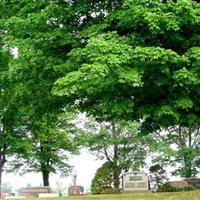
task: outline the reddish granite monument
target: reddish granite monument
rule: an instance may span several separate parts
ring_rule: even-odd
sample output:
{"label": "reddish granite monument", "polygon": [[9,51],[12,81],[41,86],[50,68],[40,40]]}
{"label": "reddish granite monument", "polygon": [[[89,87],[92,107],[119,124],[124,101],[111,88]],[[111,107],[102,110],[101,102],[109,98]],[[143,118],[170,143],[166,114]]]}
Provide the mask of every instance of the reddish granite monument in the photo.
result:
{"label": "reddish granite monument", "polygon": [[74,175],[73,178],[73,182],[72,180],[73,184],[73,185],[69,187],[68,192],[69,196],[76,196],[83,195],[84,194],[84,190],[83,186],[77,186],[77,175]]}

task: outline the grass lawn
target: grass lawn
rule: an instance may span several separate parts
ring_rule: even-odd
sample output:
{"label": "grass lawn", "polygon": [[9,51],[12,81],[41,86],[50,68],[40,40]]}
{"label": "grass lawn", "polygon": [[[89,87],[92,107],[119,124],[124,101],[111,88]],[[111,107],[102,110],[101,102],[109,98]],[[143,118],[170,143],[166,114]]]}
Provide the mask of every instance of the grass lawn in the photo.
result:
{"label": "grass lawn", "polygon": [[[200,191],[195,191],[191,192],[187,192],[171,193],[139,193],[129,194],[111,195],[102,195],[88,196],[74,197],[70,197],[52,198],[43,198],[41,199],[48,200],[200,200]],[[30,198],[29,200],[36,200],[38,199],[34,199]],[[21,200],[23,200],[22,198]]]}

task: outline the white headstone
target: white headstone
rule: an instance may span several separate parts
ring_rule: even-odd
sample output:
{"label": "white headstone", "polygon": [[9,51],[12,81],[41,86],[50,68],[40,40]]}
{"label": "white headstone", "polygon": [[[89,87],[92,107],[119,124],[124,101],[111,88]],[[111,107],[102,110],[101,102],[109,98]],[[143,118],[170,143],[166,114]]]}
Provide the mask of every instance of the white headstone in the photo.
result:
{"label": "white headstone", "polygon": [[126,192],[143,191],[148,191],[149,189],[149,183],[147,174],[143,173],[124,173],[123,176],[123,190]]}
{"label": "white headstone", "polygon": [[52,198],[59,197],[59,194],[55,193],[39,193],[38,196],[40,198]]}

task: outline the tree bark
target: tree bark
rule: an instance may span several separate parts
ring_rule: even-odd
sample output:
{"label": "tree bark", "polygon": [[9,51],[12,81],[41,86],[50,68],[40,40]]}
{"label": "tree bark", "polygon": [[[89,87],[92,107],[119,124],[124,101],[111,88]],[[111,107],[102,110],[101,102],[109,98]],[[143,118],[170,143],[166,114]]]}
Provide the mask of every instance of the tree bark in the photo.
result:
{"label": "tree bark", "polygon": [[[120,172],[119,174],[118,163],[118,144],[114,144],[114,154],[113,159],[114,165],[113,178],[114,188],[119,189],[120,179],[119,181]],[[112,122],[112,133],[113,137],[117,137],[118,135],[117,127],[116,126],[114,122]]]}
{"label": "tree bark", "polygon": [[[119,181],[119,176],[120,174],[118,169],[116,169],[113,174],[114,182],[114,188],[119,189],[120,179]],[[116,167],[117,167],[117,166],[116,165]]]}
{"label": "tree bark", "polygon": [[2,198],[2,175],[4,166],[6,161],[4,151],[1,151],[0,149],[0,198]]}
{"label": "tree bark", "polygon": [[2,197],[2,173],[3,171],[1,165],[0,167],[0,200]]}
{"label": "tree bark", "polygon": [[44,171],[42,172],[43,180],[43,186],[49,186],[49,172]]}

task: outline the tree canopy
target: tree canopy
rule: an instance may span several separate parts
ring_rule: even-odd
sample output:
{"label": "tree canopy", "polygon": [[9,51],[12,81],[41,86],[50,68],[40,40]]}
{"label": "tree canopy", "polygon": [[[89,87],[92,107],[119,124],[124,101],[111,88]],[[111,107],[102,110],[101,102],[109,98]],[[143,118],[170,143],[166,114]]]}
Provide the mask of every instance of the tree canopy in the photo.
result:
{"label": "tree canopy", "polygon": [[[34,166],[36,171],[44,171],[43,175],[54,171],[66,164],[60,152],[66,150],[74,152],[76,148],[71,137],[71,124],[67,123],[65,128],[70,130],[69,132],[59,127],[59,117],[68,111],[79,112],[86,112],[88,116],[92,116],[99,122],[137,122],[141,124],[139,133],[148,134],[161,132],[159,131],[172,129],[176,131],[166,139],[170,144],[182,140],[178,153],[184,161],[182,171],[186,170],[189,175],[194,174],[190,169],[197,168],[199,158],[198,145],[192,145],[199,130],[200,92],[200,5],[199,1],[187,0],[51,0],[20,0],[13,1],[5,0],[0,2],[0,126],[0,135],[1,139],[0,150],[0,175],[3,169],[6,155],[13,155],[17,152],[24,153],[23,158],[31,157],[30,167]],[[124,134],[116,135],[104,130],[104,133],[94,134],[91,141],[96,141],[95,145],[96,150],[108,148],[112,145],[116,147],[128,142]],[[109,138],[107,144],[101,147],[101,142]],[[122,155],[128,157],[132,155],[126,150]],[[50,167],[48,159],[52,159],[53,163]],[[188,146],[186,139],[192,142]],[[125,141],[124,143],[119,143],[119,139]],[[134,147],[134,141],[129,145]],[[13,56],[13,49],[17,50]],[[64,137],[62,142],[59,140]],[[30,141],[34,144],[29,145]]]}
{"label": "tree canopy", "polygon": [[73,49],[69,54],[70,60],[68,63],[71,67],[71,71],[62,78],[57,81],[54,90],[55,94],[72,98],[73,102],[81,109],[90,113],[98,117],[109,118],[124,118],[141,120],[147,132],[165,127],[174,126],[180,124],[184,126],[194,126],[199,123],[199,52],[199,41],[200,19],[198,14],[200,10],[200,6],[197,2],[189,0],[170,1],[150,0],[125,0],[122,5],[117,11],[108,13],[104,23],[98,26],[99,30],[95,35],[90,35],[89,39],[85,47]]}

